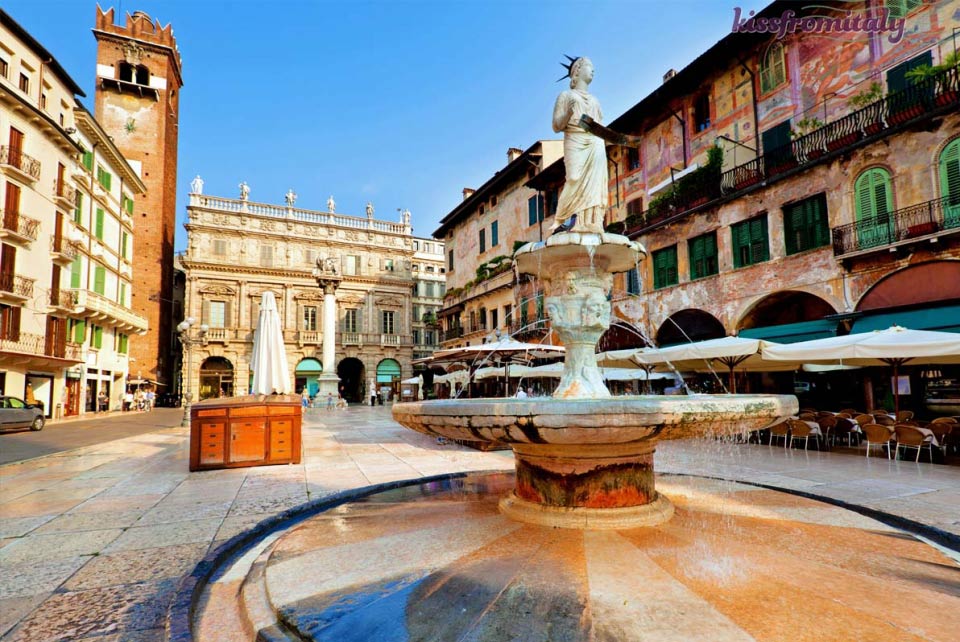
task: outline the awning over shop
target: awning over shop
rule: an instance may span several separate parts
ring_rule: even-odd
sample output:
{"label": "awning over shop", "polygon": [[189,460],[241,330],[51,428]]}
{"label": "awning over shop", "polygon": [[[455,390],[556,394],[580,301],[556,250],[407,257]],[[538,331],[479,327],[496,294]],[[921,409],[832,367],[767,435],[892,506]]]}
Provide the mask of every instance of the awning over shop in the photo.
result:
{"label": "awning over shop", "polygon": [[311,358],[305,358],[298,363],[295,370],[296,374],[306,374],[323,372],[321,364],[318,360]]}
{"label": "awning over shop", "polygon": [[779,343],[793,343],[836,336],[838,324],[836,320],[819,319],[819,320],[741,330],[737,335],[742,338],[760,339]]}
{"label": "awning over shop", "polygon": [[882,312],[857,319],[854,324],[851,333],[860,333],[886,329],[894,325],[912,329],[960,333],[960,305],[955,305],[891,312]]}
{"label": "awning over shop", "polygon": [[390,383],[394,381],[394,377],[399,378],[401,374],[401,369],[400,365],[396,360],[390,359],[385,359],[377,365],[376,375],[377,383]]}

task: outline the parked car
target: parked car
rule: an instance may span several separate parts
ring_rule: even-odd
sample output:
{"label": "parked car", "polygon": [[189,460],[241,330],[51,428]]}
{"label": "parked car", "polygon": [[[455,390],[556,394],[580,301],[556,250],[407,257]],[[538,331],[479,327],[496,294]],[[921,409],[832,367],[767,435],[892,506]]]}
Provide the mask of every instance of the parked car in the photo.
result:
{"label": "parked car", "polygon": [[6,429],[11,428],[29,428],[35,431],[39,431],[44,427],[45,421],[43,409],[38,405],[28,404],[20,398],[8,396],[0,396],[0,428]]}

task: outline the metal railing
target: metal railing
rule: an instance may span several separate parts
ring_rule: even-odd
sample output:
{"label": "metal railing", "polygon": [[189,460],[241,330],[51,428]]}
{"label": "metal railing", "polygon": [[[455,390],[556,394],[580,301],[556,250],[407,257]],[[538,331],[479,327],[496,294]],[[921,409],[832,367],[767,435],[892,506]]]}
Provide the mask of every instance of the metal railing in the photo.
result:
{"label": "metal railing", "polygon": [[464,333],[464,327],[458,326],[443,331],[443,336],[442,340],[444,341],[456,339],[462,337]]}
{"label": "metal railing", "polygon": [[49,356],[78,362],[82,360],[82,345],[53,337],[25,332],[19,332],[15,337],[0,338],[0,351],[38,356]]}
{"label": "metal railing", "polygon": [[823,126],[781,147],[770,150],[761,156],[722,173],[720,186],[724,194],[735,192],[817,160],[828,154],[841,153],[867,138],[880,135],[911,121],[927,117],[935,110],[943,110],[960,105],[960,69],[953,67],[916,82],[902,90],[891,94]]}
{"label": "metal railing", "polygon": [[59,254],[70,259],[74,259],[79,255],[80,251],[79,246],[76,242],[65,239],[62,235],[55,235],[50,237],[51,252]]}
{"label": "metal railing", "polygon": [[14,168],[22,173],[31,177],[35,180],[39,179],[41,170],[41,166],[40,162],[16,148],[5,145],[0,147],[0,165],[6,165]]}
{"label": "metal railing", "polygon": [[10,293],[19,297],[30,298],[33,296],[35,280],[19,275],[8,273],[0,273],[0,291]]}
{"label": "metal railing", "polygon": [[76,193],[76,188],[70,185],[65,181],[58,181],[55,186],[54,193],[55,197],[63,200],[71,206],[75,205]]}
{"label": "metal railing", "polygon": [[538,334],[545,332],[549,329],[549,321],[546,316],[533,319],[522,319],[510,325],[510,335],[521,338],[527,335]]}
{"label": "metal railing", "polygon": [[885,247],[914,238],[924,237],[948,230],[960,230],[960,193],[914,205],[874,217],[865,218],[857,222],[836,227],[832,229],[834,256],[842,256],[876,248]]}
{"label": "metal railing", "polygon": [[66,309],[70,309],[75,307],[75,299],[73,291],[69,290],[61,290],[50,290],[49,295],[49,302],[51,306]]}
{"label": "metal railing", "polygon": [[3,211],[2,220],[3,229],[25,238],[35,241],[37,238],[40,225],[40,221],[23,215],[17,212]]}

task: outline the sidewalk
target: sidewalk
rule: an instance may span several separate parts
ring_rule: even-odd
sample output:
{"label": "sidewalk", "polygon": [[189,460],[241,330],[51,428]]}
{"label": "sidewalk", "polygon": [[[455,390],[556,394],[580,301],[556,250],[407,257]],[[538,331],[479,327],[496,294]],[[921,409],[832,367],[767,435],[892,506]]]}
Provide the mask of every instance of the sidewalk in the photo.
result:
{"label": "sidewalk", "polygon": [[[345,411],[308,410],[303,424],[304,460],[302,464],[188,473],[188,430],[177,427],[0,467],[0,634],[3,640],[85,640],[101,642],[141,642],[163,640],[164,616],[181,576],[190,572],[210,547],[285,509],[344,490],[384,482],[452,472],[514,468],[510,451],[484,453],[452,445],[440,446],[428,437],[403,429],[391,420],[389,407],[354,406]],[[960,468],[834,454],[710,442],[666,442],[657,453],[658,471],[722,477],[809,492],[853,503],[860,503],[960,535]]]}

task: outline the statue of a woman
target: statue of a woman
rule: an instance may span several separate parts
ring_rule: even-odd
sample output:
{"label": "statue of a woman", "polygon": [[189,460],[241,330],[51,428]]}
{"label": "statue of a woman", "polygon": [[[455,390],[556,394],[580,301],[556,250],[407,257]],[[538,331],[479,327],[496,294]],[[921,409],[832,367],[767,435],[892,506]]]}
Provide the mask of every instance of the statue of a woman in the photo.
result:
{"label": "statue of a woman", "polygon": [[564,160],[566,179],[560,195],[553,229],[559,232],[566,231],[602,232],[604,216],[608,200],[608,180],[607,159],[604,140],[584,129],[581,123],[581,117],[586,116],[598,123],[602,123],[602,113],[599,101],[586,90],[594,75],[594,66],[588,58],[579,57],[569,66],[570,88],[559,95],[554,108],[553,121],[554,132],[564,132]]}

